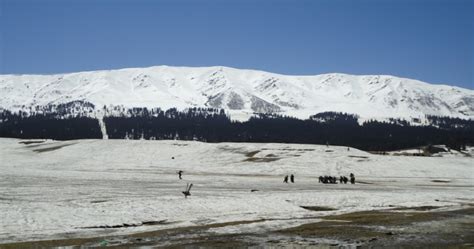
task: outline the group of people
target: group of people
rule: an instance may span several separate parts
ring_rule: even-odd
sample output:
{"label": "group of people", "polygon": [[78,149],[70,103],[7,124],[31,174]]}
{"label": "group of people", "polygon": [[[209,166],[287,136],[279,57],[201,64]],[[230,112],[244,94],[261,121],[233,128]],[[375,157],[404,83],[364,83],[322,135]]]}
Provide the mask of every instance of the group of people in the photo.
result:
{"label": "group of people", "polygon": [[[328,184],[337,184],[337,177],[333,176],[319,176],[319,183]],[[284,178],[283,182],[286,183],[290,182],[293,183],[295,182],[295,178],[294,174],[290,174],[292,175],[286,175]],[[190,190],[193,185],[192,182],[191,184],[187,184],[185,191],[181,192],[184,194],[185,198],[191,195]],[[345,176],[340,176],[339,179],[339,183],[342,184],[342,183],[346,184],[350,180]],[[353,173],[350,173],[350,179],[351,184],[355,184],[355,177]],[[176,171],[180,180],[181,179],[182,179],[183,170]]]}
{"label": "group of people", "polygon": [[[319,176],[319,183],[328,184],[337,184],[337,177],[333,176]],[[347,183],[349,180],[346,176],[340,176],[339,179],[339,183],[342,184],[342,183],[347,184]],[[355,184],[355,177],[353,173],[350,173],[350,179],[351,184]]]}
{"label": "group of people", "polygon": [[[284,182],[283,180],[284,183],[288,183],[289,176],[287,174],[284,178]],[[291,173],[290,178],[291,183],[294,183],[294,175],[292,174]]]}
{"label": "group of people", "polygon": [[[328,184],[337,184],[337,177],[333,176],[319,176],[319,183]],[[355,177],[353,173],[350,173],[350,175],[348,179],[346,176],[340,176],[339,179],[339,183],[342,184],[342,183],[347,184],[350,178],[350,183],[353,184],[355,184]],[[287,175],[285,176],[283,182],[287,184],[289,179],[291,183],[294,183],[294,178],[295,178],[293,174],[289,175],[291,176]]]}
{"label": "group of people", "polygon": [[334,176],[329,176],[325,175],[327,176],[319,176],[319,183],[328,184],[337,184],[337,178]]}

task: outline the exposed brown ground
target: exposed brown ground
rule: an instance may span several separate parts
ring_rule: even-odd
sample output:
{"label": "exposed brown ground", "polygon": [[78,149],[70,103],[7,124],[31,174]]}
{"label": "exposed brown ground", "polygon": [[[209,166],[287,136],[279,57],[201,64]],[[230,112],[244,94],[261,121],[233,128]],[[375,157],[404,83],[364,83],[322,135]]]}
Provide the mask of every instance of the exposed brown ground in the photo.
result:
{"label": "exposed brown ground", "polygon": [[[438,211],[437,207],[423,206],[415,208],[399,208],[381,211],[368,211],[329,216],[323,217],[323,221],[276,231],[270,231],[263,234],[231,234],[217,235],[209,233],[209,229],[223,227],[263,222],[265,219],[246,221],[239,221],[161,230],[133,234],[125,236],[111,236],[101,237],[27,242],[4,244],[0,245],[1,249],[36,248],[45,248],[69,246],[74,247],[85,247],[106,246],[113,248],[124,248],[146,246],[165,248],[246,248],[253,245],[257,248],[275,247],[308,248],[344,248],[348,246],[355,246],[362,248],[474,248],[474,207],[470,206],[463,209],[451,211]],[[317,242],[317,239],[327,239],[338,242],[331,243],[323,242]],[[321,212],[320,208],[314,209]]]}
{"label": "exposed brown ground", "polygon": [[[324,217],[324,221],[316,223],[307,224],[279,231],[280,233],[305,237],[321,237],[359,244],[363,247],[370,247],[377,248],[381,247],[406,248],[472,248],[474,245],[474,209],[473,207],[452,211],[439,211],[427,212],[427,210],[433,210],[437,207],[425,206],[414,208],[398,208],[388,211],[368,211],[329,216]],[[435,229],[429,226],[437,223],[439,227]]]}

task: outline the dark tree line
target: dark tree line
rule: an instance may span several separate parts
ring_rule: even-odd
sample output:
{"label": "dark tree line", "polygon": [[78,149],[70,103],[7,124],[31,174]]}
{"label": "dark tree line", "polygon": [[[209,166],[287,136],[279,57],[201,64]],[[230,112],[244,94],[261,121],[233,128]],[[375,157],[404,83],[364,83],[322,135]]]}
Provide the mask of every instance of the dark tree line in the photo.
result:
{"label": "dark tree line", "polygon": [[[316,114],[305,120],[273,114],[257,114],[245,122],[232,121],[223,110],[208,108],[191,108],[181,112],[174,108],[165,111],[158,109],[113,107],[111,110],[104,106],[104,119],[109,139],[154,139],[159,140],[166,139],[195,140],[209,142],[268,142],[322,144],[349,146],[365,150],[379,151],[399,149],[438,144],[445,144],[454,149],[460,149],[468,145],[474,145],[474,121],[443,117],[428,116],[427,119],[434,125],[428,126],[412,126],[407,121],[396,119],[391,119],[386,122],[371,120],[359,125],[358,116],[344,113],[328,112]],[[48,138],[61,140],[87,138],[102,138],[98,120],[80,113],[81,109],[89,112],[92,107],[85,103],[74,103],[64,106],[56,106],[50,110],[59,110],[62,115],[42,111],[33,113],[23,112],[14,113],[4,110],[0,112],[0,137],[29,138]],[[75,116],[70,114],[71,107],[77,111]]]}
{"label": "dark tree line", "polygon": [[[141,108],[118,117],[105,117],[104,121],[106,125],[109,138],[124,139],[122,138],[135,139],[154,139],[158,140],[167,139],[193,140],[213,142],[223,141],[225,138],[226,130],[231,121],[223,110],[198,108],[192,108],[185,111],[181,112],[174,108],[164,111],[156,109],[152,112],[147,111],[146,108]],[[139,115],[134,115],[134,113],[139,113]]]}
{"label": "dark tree line", "polygon": [[102,134],[99,125],[98,120],[93,118],[77,116],[77,117],[62,118],[57,115],[51,114],[40,114],[26,115],[22,112],[18,113],[14,113],[7,111],[2,111],[0,114],[0,137],[6,137],[30,139],[52,139],[59,140],[82,139],[102,138]]}
{"label": "dark tree line", "polygon": [[369,121],[359,125],[357,115],[331,112],[317,114],[306,120],[272,114],[271,115],[259,114],[244,122],[231,121],[223,111],[200,109],[191,109],[185,112],[180,112],[175,109],[165,111],[160,111],[152,115],[143,115],[127,117],[107,117],[105,121],[109,138],[121,139],[125,138],[136,139],[167,139],[196,140],[210,142],[271,142],[292,143],[325,144],[349,146],[365,150],[393,150],[435,144],[445,144],[454,149],[459,149],[465,146],[474,144],[474,136],[473,121],[464,121],[460,124],[458,119],[443,118],[446,125],[442,127],[426,126],[411,126],[406,120],[392,119],[387,122]]}
{"label": "dark tree line", "polygon": [[474,128],[474,122],[471,120],[466,120],[458,118],[443,117],[433,116],[428,115],[426,117],[431,125],[443,129],[447,130],[454,129],[458,129],[473,130]]}

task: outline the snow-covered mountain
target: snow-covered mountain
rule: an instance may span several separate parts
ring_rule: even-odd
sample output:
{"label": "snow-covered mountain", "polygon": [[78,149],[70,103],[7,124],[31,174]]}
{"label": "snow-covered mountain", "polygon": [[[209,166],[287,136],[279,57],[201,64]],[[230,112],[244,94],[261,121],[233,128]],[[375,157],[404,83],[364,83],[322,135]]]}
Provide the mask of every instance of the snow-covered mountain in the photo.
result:
{"label": "snow-covered mountain", "polygon": [[52,75],[0,75],[0,108],[14,110],[38,105],[59,104],[78,100],[90,102],[100,108],[105,105],[122,105],[126,107],[160,107],[164,109],[175,107],[179,109],[190,107],[209,107],[226,109],[234,119],[246,119],[254,112],[263,113],[278,113],[303,118],[325,111],[333,111],[357,114],[364,118],[386,118],[390,117],[405,118],[419,118],[428,115],[447,116],[474,119],[474,91],[446,85],[434,85],[415,80],[383,75],[374,75],[360,76],[341,74],[326,74],[311,76],[291,76],[252,70],[244,70],[225,67],[180,67],[156,66],[156,67],[84,72]]}

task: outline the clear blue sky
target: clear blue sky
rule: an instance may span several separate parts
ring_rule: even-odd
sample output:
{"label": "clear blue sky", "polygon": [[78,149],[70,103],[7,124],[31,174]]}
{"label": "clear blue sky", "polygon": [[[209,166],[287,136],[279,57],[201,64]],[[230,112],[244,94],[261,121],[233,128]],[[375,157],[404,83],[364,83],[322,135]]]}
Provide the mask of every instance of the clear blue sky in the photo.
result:
{"label": "clear blue sky", "polygon": [[141,0],[0,0],[0,74],[36,73],[43,74],[158,65],[199,66],[221,65],[233,67],[257,69],[286,74],[316,74],[334,72],[357,74],[387,74],[417,79],[433,83],[442,83],[474,89],[474,37],[474,1],[470,0],[307,0],[188,0],[147,1]]}

